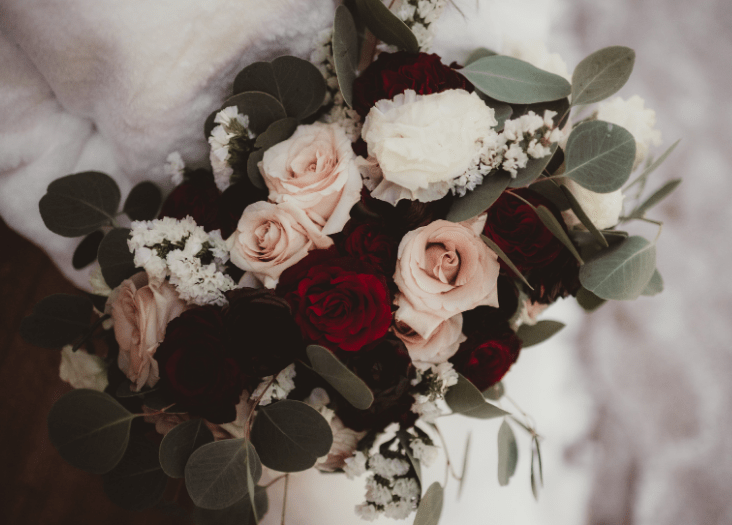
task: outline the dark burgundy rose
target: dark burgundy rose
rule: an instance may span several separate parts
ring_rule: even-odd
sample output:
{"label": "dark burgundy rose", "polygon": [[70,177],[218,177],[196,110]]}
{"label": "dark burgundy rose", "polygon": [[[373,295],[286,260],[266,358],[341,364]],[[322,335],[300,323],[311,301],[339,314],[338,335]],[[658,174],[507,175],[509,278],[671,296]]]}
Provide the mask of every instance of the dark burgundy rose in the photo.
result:
{"label": "dark burgundy rose", "polygon": [[[567,249],[544,225],[534,210],[521,199],[526,200],[535,207],[542,205],[549,209],[563,226],[564,223],[561,214],[549,200],[526,187],[513,191],[519,198],[505,191],[488,210],[484,234],[495,242],[522,273],[548,265],[564,251],[569,253]],[[499,260],[503,269],[510,272],[504,261]]]}
{"label": "dark burgundy rose", "polygon": [[579,280],[579,263],[569,251],[564,249],[552,263],[544,267],[533,270],[528,279],[534,290],[526,290],[531,300],[544,304],[550,304],[559,299],[570,295],[575,296],[581,287]]}
{"label": "dark burgundy rose", "polygon": [[344,229],[344,238],[341,245],[341,250],[346,254],[356,258],[378,270],[381,274],[390,278],[395,273],[396,258],[398,245],[394,238],[386,234],[385,229],[373,224],[357,224],[350,220]]}
{"label": "dark burgundy rose", "polygon": [[487,306],[480,306],[472,310],[463,312],[463,332],[468,338],[472,334],[480,330],[485,331],[489,330],[493,327],[506,324],[511,319],[518,309],[518,290],[513,279],[504,274],[499,274],[497,282],[499,308]]}
{"label": "dark burgundy rose", "polygon": [[183,405],[192,415],[196,415],[218,424],[232,421],[237,417],[235,409],[247,379],[242,373],[237,361],[230,355],[226,341],[223,319],[220,311],[211,305],[188,310],[168,324],[164,340],[158,348],[155,357],[158,362],[161,376],[160,385],[172,398],[175,402]]}
{"label": "dark burgundy rose", "polygon": [[409,89],[423,95],[442,92],[451,89],[462,89],[473,92],[473,85],[454,69],[442,63],[438,55],[422,53],[416,54],[401,51],[394,53],[381,53],[375,62],[369,65],[353,83],[353,94],[354,108],[362,117],[366,116],[377,100],[391,99],[395,96]]}
{"label": "dark burgundy rose", "polygon": [[277,374],[304,354],[305,347],[299,329],[292,316],[288,302],[267,289],[257,290],[249,288],[240,288],[226,294],[230,304],[224,311],[223,321],[230,347],[230,351],[243,371],[258,378]]}
{"label": "dark burgundy rose", "polygon": [[505,324],[503,330],[493,330],[492,334],[482,331],[471,336],[461,345],[459,351],[449,360],[454,364],[455,370],[462,374],[482,392],[502,379],[511,366],[517,360],[521,347],[521,341],[509,327]]}
{"label": "dark burgundy rose", "polygon": [[284,296],[291,305],[295,320],[306,340],[336,350],[355,351],[385,335],[391,323],[391,298],[385,278],[368,265],[355,258],[340,256],[336,249],[314,250],[298,263],[284,272],[280,277],[277,289],[278,295]]}

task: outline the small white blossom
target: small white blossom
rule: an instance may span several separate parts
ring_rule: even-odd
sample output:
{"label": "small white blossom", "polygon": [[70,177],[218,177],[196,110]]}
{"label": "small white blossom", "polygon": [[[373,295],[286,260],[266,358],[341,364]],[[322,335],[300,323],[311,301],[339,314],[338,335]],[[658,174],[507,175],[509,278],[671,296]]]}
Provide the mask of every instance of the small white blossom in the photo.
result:
{"label": "small white blossom", "polygon": [[426,422],[433,424],[442,413],[441,409],[432,401],[427,397],[418,394],[415,398],[415,403],[411,406],[411,411],[415,413]]}
{"label": "small white blossom", "polygon": [[174,185],[179,185],[184,181],[185,164],[179,152],[175,151],[168,155],[164,167],[164,174],[170,177]]}
{"label": "small white blossom", "polygon": [[366,486],[366,501],[378,505],[383,506],[392,501],[392,493],[389,486],[384,485],[375,478],[374,477],[367,479]]}
{"label": "small white blossom", "polygon": [[399,500],[397,501],[393,501],[386,505],[384,511],[385,516],[389,518],[396,519],[406,519],[411,513],[414,509],[414,506],[408,502],[403,500]]}
{"label": "small white blossom", "polygon": [[384,478],[390,479],[399,476],[403,476],[407,474],[410,468],[410,464],[405,460],[397,458],[387,458],[378,453],[370,457],[368,464],[368,468],[376,474]]}
{"label": "small white blossom", "polygon": [[112,290],[107,284],[103,277],[101,270],[101,267],[97,264],[90,273],[89,279],[89,283],[93,294],[98,296],[109,297],[112,292]]}
{"label": "small white blossom", "polygon": [[376,508],[372,505],[367,503],[363,503],[355,506],[355,511],[358,516],[362,519],[369,521],[375,521],[378,517],[378,512]]}
{"label": "small white blossom", "polygon": [[219,125],[213,128],[208,139],[211,148],[209,158],[211,164],[215,182],[220,191],[225,191],[230,184],[230,179],[234,172],[231,166],[231,147],[234,142],[241,139],[251,140],[256,136],[249,128],[249,116],[240,114],[236,106],[230,106],[217,113],[214,119],[214,123]]}
{"label": "small white blossom", "polygon": [[414,439],[410,441],[410,446],[413,456],[421,462],[426,467],[432,465],[437,458],[439,453],[437,447],[426,443],[426,442],[421,439]]}
{"label": "small white blossom", "polygon": [[294,362],[279,373],[271,384],[272,376],[265,377],[252,394],[251,398],[257,398],[261,396],[259,403],[260,407],[268,405],[274,401],[279,400],[286,399],[290,392],[295,388],[294,379],[296,374]]}
{"label": "small white blossom", "polygon": [[392,490],[393,494],[405,500],[412,500],[418,498],[420,495],[420,490],[419,485],[416,479],[411,477],[407,478],[401,478],[396,481]]}
{"label": "small white blossom", "polygon": [[83,350],[72,351],[72,345],[67,345],[62,348],[61,355],[61,360],[59,370],[59,377],[76,389],[81,388],[86,388],[100,391],[104,391],[108,384],[106,364],[102,358],[89,354]]}
{"label": "small white blossom", "polygon": [[343,469],[348,479],[353,479],[365,473],[367,469],[366,465],[368,460],[367,456],[361,451],[356,451],[353,456],[344,460],[346,465]]}
{"label": "small white blossom", "polygon": [[458,373],[454,369],[452,362],[446,361],[446,362],[433,366],[432,369],[438,380],[442,382],[442,388],[446,391],[451,386],[457,384],[459,378]]}

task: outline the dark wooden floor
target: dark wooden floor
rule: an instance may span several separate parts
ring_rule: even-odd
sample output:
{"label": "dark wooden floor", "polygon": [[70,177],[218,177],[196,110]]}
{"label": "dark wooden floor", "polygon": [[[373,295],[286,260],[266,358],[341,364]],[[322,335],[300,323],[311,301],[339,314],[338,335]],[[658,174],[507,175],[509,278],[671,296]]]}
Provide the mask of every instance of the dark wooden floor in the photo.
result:
{"label": "dark wooden floor", "polygon": [[40,299],[53,293],[78,293],[73,285],[63,278],[42,251],[13,232],[0,219],[0,358],[0,525],[29,525],[42,524],[107,525],[132,523],[136,525],[159,524],[169,525],[187,523],[154,511],[133,514],[115,507],[104,495],[100,477],[77,470],[63,461],[47,439],[46,416],[55,400],[71,388],[58,378],[59,351],[39,348],[26,344],[18,334],[19,323]]}

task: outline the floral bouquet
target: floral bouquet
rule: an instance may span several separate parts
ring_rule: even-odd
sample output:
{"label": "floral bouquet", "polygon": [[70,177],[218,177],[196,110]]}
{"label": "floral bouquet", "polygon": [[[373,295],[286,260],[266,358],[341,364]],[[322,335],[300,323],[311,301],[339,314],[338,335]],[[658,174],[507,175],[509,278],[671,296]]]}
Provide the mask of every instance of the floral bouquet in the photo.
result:
{"label": "floral bouquet", "polygon": [[[196,523],[256,523],[268,510],[266,486],[306,468],[368,477],[364,502],[354,502],[361,518],[406,518],[415,512],[417,525],[438,523],[444,487],[422,485],[421,467],[435,460],[440,437],[436,419],[453,413],[480,419],[504,418],[498,434],[498,481],[505,486],[516,468],[517,451],[512,424],[532,434],[531,482],[535,496],[541,483],[540,437],[530,423],[504,406],[501,380],[524,348],[545,341],[564,325],[536,317],[558,299],[573,296],[588,312],[608,300],[628,300],[662,291],[653,242],[618,228],[632,219],[659,225],[644,214],[678,185],[677,179],[642,199],[648,176],[672,151],[651,162],[647,148],[660,142],[653,115],[638,97],[610,100],[574,119],[573,113],[616,94],[631,74],[635,53],[626,47],[606,47],[580,62],[570,79],[561,64],[539,66],[481,48],[460,65],[426,53],[444,0],[408,0],[393,13],[378,0],[355,0],[337,8],[333,28],[320,35],[311,61],[288,56],[249,65],[235,77],[232,96],[204,124],[212,169],[188,170],[179,154],[171,153],[166,168],[178,187],[163,201],[160,189],[147,181],[132,188],[120,212],[121,192],[110,176],[96,172],[75,173],[52,182],[38,207],[47,227],[61,236],[84,237],[73,257],[76,268],[98,261],[89,295],[53,295],[40,302],[22,324],[21,333],[35,345],[62,348],[61,376],[77,388],[59,399],[48,416],[49,435],[60,454],[74,466],[103,476],[105,491],[114,503],[136,510],[157,506],[188,513]],[[186,488],[171,502],[165,487]]]}

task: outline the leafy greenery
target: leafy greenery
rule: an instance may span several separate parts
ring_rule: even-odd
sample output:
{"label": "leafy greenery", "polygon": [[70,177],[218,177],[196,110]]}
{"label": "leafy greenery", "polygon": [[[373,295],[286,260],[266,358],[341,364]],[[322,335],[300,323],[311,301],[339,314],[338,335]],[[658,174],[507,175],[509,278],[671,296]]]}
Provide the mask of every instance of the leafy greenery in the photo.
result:
{"label": "leafy greenery", "polygon": [[581,264],[585,264],[562,226],[551,211],[543,205],[541,205],[534,209],[542,222],[560,242],[562,242],[577,260]]}
{"label": "leafy greenery", "polygon": [[123,210],[130,219],[139,221],[150,220],[156,218],[162,202],[162,194],[159,188],[151,182],[147,181],[140,183],[133,187],[124,203]]}
{"label": "leafy greenery", "polygon": [[409,444],[410,440],[409,434],[403,430],[398,430],[397,433],[397,438],[398,438],[402,448],[406,454],[409,460],[413,467],[418,480],[421,486],[422,482],[422,478],[421,467],[420,461],[413,456],[412,450]]}
{"label": "leafy greenery", "polygon": [[576,296],[577,303],[587,312],[592,312],[596,310],[607,301],[597,296],[585,288],[580,288]]}
{"label": "leafy greenery", "polygon": [[334,64],[340,91],[347,105],[352,108],[353,88],[353,83],[356,77],[359,55],[357,30],[354,19],[349,9],[344,5],[340,5],[336,10],[334,21],[332,44]]}
{"label": "leafy greenery", "polygon": [[47,192],[41,199],[39,203],[40,214],[47,228],[56,234],[66,237],[78,237],[88,235],[103,226],[114,224],[114,220],[121,198],[119,187],[115,181],[106,174],[91,171],[66,176],[55,180],[48,185]]}
{"label": "leafy greenery", "polygon": [[626,190],[635,185],[640,183],[643,187],[649,175],[663,163],[674,150],[680,142],[680,139],[673,144],[657,159],[653,162],[632,182],[626,187]]}
{"label": "leafy greenery", "polygon": [[534,498],[538,500],[538,488],[543,485],[543,469],[540,448],[539,439],[535,434],[532,438],[532,445],[531,454],[532,456],[530,468],[531,472],[530,478],[532,491]]}
{"label": "leafy greenery", "polygon": [[474,50],[468,57],[465,61],[466,66],[473,62],[474,62],[482,58],[497,55],[497,53],[484,47],[481,47]]}
{"label": "leafy greenery", "polygon": [[72,259],[72,266],[78,270],[83,268],[94,262],[97,256],[98,247],[105,234],[100,230],[97,230],[86,236],[80,243],[75,250]]}
{"label": "leafy greenery", "polygon": [[[252,511],[252,505],[249,497],[245,496],[233,504],[225,509],[215,510],[204,509],[199,507],[194,508],[193,518],[196,525],[255,525],[258,521],[255,517]],[[267,492],[264,487],[257,486],[254,493],[257,516],[263,516],[268,510],[268,501]]]}
{"label": "leafy greenery", "polygon": [[88,389],[76,389],[62,396],[52,407],[48,416],[48,428],[50,441],[65,460],[77,468],[96,474],[103,474],[113,469],[122,459],[128,444],[132,419],[136,417],[127,410],[108,394]]}
{"label": "leafy greenery", "polygon": [[21,321],[19,332],[26,341],[34,345],[49,348],[58,348],[71,343],[89,329],[92,310],[92,302],[88,297],[66,294],[54,294],[43,299],[33,307],[32,313]]}
{"label": "leafy greenery", "polygon": [[560,189],[563,193],[572,210],[582,225],[585,226],[599,245],[607,248],[609,245],[602,233],[601,234],[594,224],[582,208],[580,204],[570,190],[565,186],[561,186]]}
{"label": "leafy greenery", "polygon": [[508,484],[510,478],[514,475],[518,459],[518,449],[514,433],[507,421],[504,419],[499,429],[497,440],[498,444],[498,477],[499,485],[504,486]]}
{"label": "leafy greenery", "polygon": [[139,392],[132,389],[132,382],[127,379],[120,383],[115,393],[115,397],[119,398],[140,397],[147,395],[148,393],[156,391],[158,387],[149,388],[143,387]]}
{"label": "leafy greenery", "polygon": [[681,182],[681,179],[676,179],[669,181],[653,193],[648,198],[629,214],[629,218],[642,218],[647,211],[659,203],[673,192]]}
{"label": "leafy greenery", "polygon": [[239,113],[248,117],[249,121],[249,128],[256,134],[262,134],[274,122],[288,117],[284,107],[278,99],[267,93],[255,91],[247,91],[247,92],[236,94],[225,101],[221,108],[236,106]]}
{"label": "leafy greenery", "polygon": [[497,172],[486,176],[481,183],[472,191],[467,192],[464,196],[455,198],[452,203],[451,207],[446,219],[453,222],[461,222],[479,215],[485,211],[497,200],[508,185],[511,179],[510,175],[506,172]]}
{"label": "leafy greenery", "polygon": [[619,91],[627,81],[633,69],[635,57],[635,53],[632,49],[621,46],[611,46],[597,51],[582,60],[575,69],[572,78],[572,105],[576,106],[594,103],[605,99]]}
{"label": "leafy greenery", "polygon": [[517,336],[521,339],[523,348],[529,347],[541,343],[550,338],[564,328],[565,324],[557,321],[547,320],[542,320],[533,325],[522,324],[517,331]]}
{"label": "leafy greenery", "polygon": [[528,161],[526,166],[517,170],[517,176],[511,179],[509,186],[512,187],[522,187],[528,185],[538,178],[547,167],[558,148],[557,144],[552,144],[550,147],[550,152],[547,156],[540,158],[530,158]]}
{"label": "leafy greenery", "polygon": [[449,407],[454,413],[458,413],[468,417],[483,419],[489,419],[508,415],[508,412],[501,409],[496,406],[486,402],[480,391],[468,380],[460,374],[458,374],[458,383],[450,388],[445,395],[445,400]]}
{"label": "leafy greenery", "polygon": [[419,52],[419,47],[417,39],[409,28],[379,0],[355,0],[356,7],[359,16],[374,36],[385,43],[393,45],[403,50],[413,53]]}
{"label": "leafy greenery", "polygon": [[437,525],[441,515],[444,497],[444,492],[443,487],[437,482],[433,482],[422,497],[413,523],[415,525]]}
{"label": "leafy greenery", "polygon": [[486,245],[493,251],[494,251],[497,255],[514,273],[517,276],[523,281],[526,286],[533,290],[533,288],[518,269],[511,261],[502,249],[493,241],[488,237],[481,234],[481,238]]}
{"label": "leafy greenery", "polygon": [[105,281],[110,288],[115,288],[124,280],[132,276],[136,271],[134,263],[134,254],[130,252],[127,242],[130,230],[126,228],[115,228],[107,233],[100,243],[97,258],[101,268],[102,275]]}
{"label": "leafy greenery", "polygon": [[214,441],[213,435],[206,425],[204,419],[193,419],[177,425],[165,435],[160,445],[159,452],[160,465],[165,473],[172,478],[183,478],[185,473],[185,466],[193,452],[205,444]]}
{"label": "leafy greenery", "polygon": [[663,291],[664,285],[662,277],[659,271],[656,269],[647,285],[641,293],[641,295],[646,296],[654,296]]}
{"label": "leafy greenery", "polygon": [[499,400],[505,393],[505,388],[502,382],[499,382],[490,387],[483,392],[484,398],[495,401]]}
{"label": "leafy greenery", "polygon": [[314,371],[329,383],[334,388],[351,404],[359,410],[367,410],[373,402],[374,398],[373,394],[366,384],[343,364],[338,359],[334,354],[324,347],[316,345],[309,345],[306,351]]}
{"label": "leafy greenery", "polygon": [[261,134],[256,138],[255,147],[260,148],[265,151],[271,147],[288,139],[296,130],[298,123],[297,119],[288,116],[287,118],[276,121],[269,125],[265,132]]}
{"label": "leafy greenery", "polygon": [[265,150],[261,149],[251,153],[248,158],[247,165],[247,174],[251,183],[257,188],[263,190],[267,189],[266,183],[265,183],[258,164],[263,160]]}

